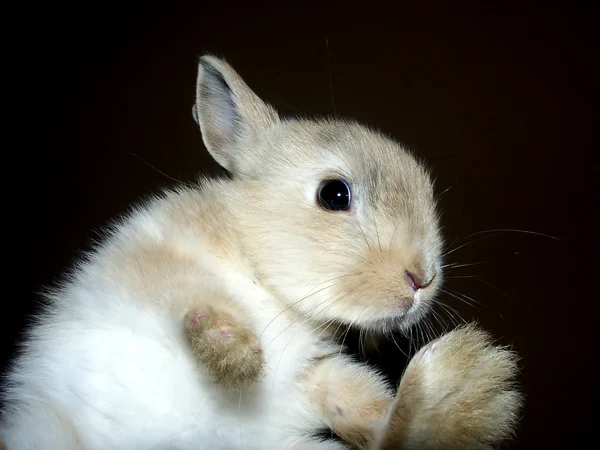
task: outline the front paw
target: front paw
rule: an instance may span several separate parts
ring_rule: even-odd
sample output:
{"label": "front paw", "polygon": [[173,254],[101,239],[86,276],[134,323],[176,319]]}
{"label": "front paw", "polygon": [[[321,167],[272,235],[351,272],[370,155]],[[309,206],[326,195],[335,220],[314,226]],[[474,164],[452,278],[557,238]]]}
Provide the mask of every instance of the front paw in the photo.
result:
{"label": "front paw", "polygon": [[505,348],[492,345],[488,335],[473,325],[467,325],[451,332],[432,342],[419,351],[411,361],[401,381],[395,402],[379,449],[491,449],[514,434],[522,399],[514,383],[517,367],[515,354]]}
{"label": "front paw", "polygon": [[185,317],[186,331],[191,343],[193,353],[199,363],[204,365],[217,384],[229,388],[243,387],[257,381],[263,373],[264,361],[262,350],[259,341],[251,329],[235,320],[230,314],[207,306],[201,310],[190,311]]}

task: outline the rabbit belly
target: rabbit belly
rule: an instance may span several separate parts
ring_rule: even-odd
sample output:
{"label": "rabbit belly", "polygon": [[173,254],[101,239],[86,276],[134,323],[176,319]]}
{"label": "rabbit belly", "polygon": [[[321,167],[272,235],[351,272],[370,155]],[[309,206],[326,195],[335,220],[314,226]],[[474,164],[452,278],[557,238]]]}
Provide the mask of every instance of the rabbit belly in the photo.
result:
{"label": "rabbit belly", "polygon": [[[17,362],[11,376],[15,384],[6,397],[14,406],[7,416],[0,432],[8,450],[43,448],[62,449],[236,449],[293,448],[321,424],[311,415],[290,367],[274,370],[281,361],[277,351],[267,360],[268,372],[262,382],[248,390],[227,391],[214,385],[194,360],[181,330],[168,318],[132,307],[121,307],[108,318],[105,313],[77,320],[55,319],[37,328],[26,352]],[[292,360],[301,355],[290,355],[287,351],[285,360]],[[317,443],[312,448],[321,448]]]}

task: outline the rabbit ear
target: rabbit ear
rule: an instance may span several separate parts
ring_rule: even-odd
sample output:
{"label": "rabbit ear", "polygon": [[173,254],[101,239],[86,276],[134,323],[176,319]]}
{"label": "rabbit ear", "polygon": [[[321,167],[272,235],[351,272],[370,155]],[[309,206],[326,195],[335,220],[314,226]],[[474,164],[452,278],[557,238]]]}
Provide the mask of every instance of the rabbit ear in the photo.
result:
{"label": "rabbit ear", "polygon": [[272,127],[279,122],[279,118],[275,110],[261,100],[248,86],[229,64],[213,56],[204,56],[200,59],[197,82],[196,101],[193,110],[193,115],[195,120],[201,128],[204,144],[215,160],[223,167],[229,171],[235,173],[236,168],[247,155],[237,154],[251,149],[246,148],[242,150],[237,143],[241,140],[250,139]]}

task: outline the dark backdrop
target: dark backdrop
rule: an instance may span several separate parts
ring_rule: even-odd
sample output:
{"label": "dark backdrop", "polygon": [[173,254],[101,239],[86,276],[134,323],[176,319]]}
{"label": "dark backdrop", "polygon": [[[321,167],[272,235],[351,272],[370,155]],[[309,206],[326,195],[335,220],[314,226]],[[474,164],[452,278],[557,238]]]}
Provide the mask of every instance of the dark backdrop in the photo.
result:
{"label": "dark backdrop", "polygon": [[473,307],[446,294],[442,297],[466,319],[476,318],[502,342],[513,345],[522,357],[522,381],[528,402],[515,448],[574,448],[592,428],[596,390],[597,333],[596,250],[597,171],[595,135],[597,74],[596,14],[595,10],[545,6],[445,9],[428,2],[419,7],[334,4],[290,7],[282,2],[242,7],[229,2],[181,7],[164,5],[56,6],[43,10],[32,7],[23,35],[34,39],[35,47],[27,58],[35,65],[26,90],[36,98],[29,107],[30,126],[22,142],[34,137],[40,141],[35,150],[23,146],[34,194],[26,203],[34,227],[25,240],[31,244],[26,284],[20,285],[13,312],[2,317],[7,356],[36,301],[35,290],[52,283],[80,251],[87,249],[95,231],[134,202],[178,180],[190,181],[200,172],[215,171],[191,115],[197,59],[204,52],[224,55],[259,94],[285,113],[330,114],[356,118],[395,136],[424,156],[435,169],[441,200],[445,233],[449,243],[492,228],[526,230],[560,238],[515,232],[490,233],[451,254],[451,263],[486,262],[449,273],[448,288],[472,298]]}

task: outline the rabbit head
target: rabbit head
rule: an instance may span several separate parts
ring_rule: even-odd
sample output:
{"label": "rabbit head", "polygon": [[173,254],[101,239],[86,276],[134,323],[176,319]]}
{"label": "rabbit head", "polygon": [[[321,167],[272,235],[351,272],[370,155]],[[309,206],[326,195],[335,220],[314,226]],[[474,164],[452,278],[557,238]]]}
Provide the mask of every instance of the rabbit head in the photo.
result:
{"label": "rabbit head", "polygon": [[330,120],[281,119],[273,108],[261,100],[226,62],[210,55],[200,59],[194,117],[201,129],[205,146],[217,162],[231,173],[237,194],[231,205],[244,254],[261,283],[299,312],[319,322],[334,321],[371,330],[408,327],[420,318],[429,308],[441,284],[441,240],[432,183],[429,174],[421,163],[398,143],[380,133],[352,121]]}

